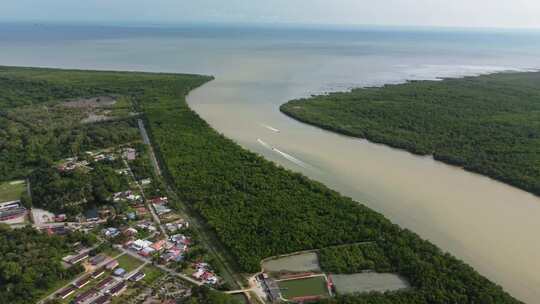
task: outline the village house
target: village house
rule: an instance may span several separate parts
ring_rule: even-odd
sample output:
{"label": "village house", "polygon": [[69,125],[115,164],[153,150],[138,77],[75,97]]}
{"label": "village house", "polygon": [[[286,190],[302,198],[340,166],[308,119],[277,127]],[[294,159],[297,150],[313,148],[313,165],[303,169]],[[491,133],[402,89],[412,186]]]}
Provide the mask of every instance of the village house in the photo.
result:
{"label": "village house", "polygon": [[92,278],[96,279],[102,276],[105,272],[105,268],[103,267],[100,268],[96,270],[92,273]]}
{"label": "village house", "polygon": [[75,292],[76,290],[77,289],[73,286],[70,286],[66,288],[59,292],[56,296],[61,299],[65,299]]}
{"label": "village house", "polygon": [[90,299],[91,298],[97,295],[99,293],[94,289],[90,289],[82,293],[75,298],[72,303],[77,304],[83,303]]}
{"label": "village house", "polygon": [[136,159],[137,155],[136,151],[134,148],[128,147],[130,148],[125,148],[122,155],[124,159],[127,159],[128,161],[132,161]]}
{"label": "village house", "polygon": [[92,279],[93,278],[89,275],[87,275],[85,276],[74,283],[74,286],[78,288],[78,289],[82,288],[88,284]]}
{"label": "village house", "polygon": [[117,268],[117,269],[113,271],[113,275],[120,277],[122,277],[128,272],[125,269],[121,268]]}
{"label": "village house", "polygon": [[141,280],[146,276],[143,272],[140,271],[136,273],[129,278],[129,280],[133,282],[137,282]]}
{"label": "village house", "polygon": [[111,301],[111,296],[109,295],[104,295],[99,297],[90,303],[91,304],[109,304]]}
{"label": "village house", "polygon": [[73,265],[78,263],[88,258],[89,257],[89,253],[87,252],[83,252],[85,253],[81,253],[75,256],[71,256],[67,257],[67,261],[68,263]]}
{"label": "village house", "polygon": [[124,280],[116,285],[108,291],[111,296],[115,296],[119,295],[126,290],[127,286],[126,282]]}
{"label": "village house", "polygon": [[107,259],[107,256],[103,255],[104,254],[100,254],[95,256],[91,258],[90,258],[89,262],[94,266],[95,266],[103,262]]}
{"label": "village house", "polygon": [[120,230],[114,227],[108,227],[110,228],[106,228],[102,229],[102,233],[105,237],[109,238],[113,238],[119,235],[120,234]]}
{"label": "village house", "polygon": [[98,283],[95,287],[95,288],[99,290],[112,283],[115,282],[113,277],[110,276],[106,278]]}
{"label": "village house", "polygon": [[107,270],[111,270],[116,268],[117,266],[118,268],[119,262],[116,260],[112,260],[111,262],[107,263],[105,267]]}

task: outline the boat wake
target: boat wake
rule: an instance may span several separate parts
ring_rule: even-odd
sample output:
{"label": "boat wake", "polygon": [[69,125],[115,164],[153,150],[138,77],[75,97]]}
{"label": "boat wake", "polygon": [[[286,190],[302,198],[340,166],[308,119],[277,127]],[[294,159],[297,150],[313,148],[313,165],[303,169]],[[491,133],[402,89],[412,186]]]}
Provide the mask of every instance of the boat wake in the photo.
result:
{"label": "boat wake", "polygon": [[284,152],[272,146],[260,139],[256,139],[261,145],[270,150],[280,155],[286,159],[303,168],[307,168],[311,166],[304,162],[296,158],[291,155]]}
{"label": "boat wake", "polygon": [[262,124],[260,125],[267,129],[274,132],[279,133],[280,131],[280,130],[273,127],[265,124]]}

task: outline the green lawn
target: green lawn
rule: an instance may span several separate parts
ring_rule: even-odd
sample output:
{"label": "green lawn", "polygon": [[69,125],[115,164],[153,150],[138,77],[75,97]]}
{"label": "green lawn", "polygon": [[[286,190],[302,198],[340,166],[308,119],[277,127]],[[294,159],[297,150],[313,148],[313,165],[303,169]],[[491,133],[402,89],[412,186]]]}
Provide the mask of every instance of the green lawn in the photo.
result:
{"label": "green lawn", "polygon": [[278,282],[279,287],[281,288],[282,296],[287,299],[291,299],[296,297],[313,296],[327,296],[328,294],[325,277],[321,276],[305,279],[293,280]]}
{"label": "green lawn", "polygon": [[4,202],[11,201],[19,199],[26,189],[26,183],[23,181],[10,181],[12,182],[8,182],[0,183],[0,202]]}
{"label": "green lawn", "polygon": [[112,247],[110,248],[108,248],[104,249],[102,253],[112,258],[113,258],[121,254],[121,251],[118,250]]}
{"label": "green lawn", "polygon": [[129,272],[135,269],[143,263],[139,260],[127,254],[123,255],[116,259],[119,263],[119,267],[124,269],[128,272]]}
{"label": "green lawn", "polygon": [[146,266],[142,269],[142,272],[144,272],[146,276],[143,278],[142,282],[145,284],[149,285],[153,283],[154,281],[164,274],[160,269],[154,266],[150,265]]}

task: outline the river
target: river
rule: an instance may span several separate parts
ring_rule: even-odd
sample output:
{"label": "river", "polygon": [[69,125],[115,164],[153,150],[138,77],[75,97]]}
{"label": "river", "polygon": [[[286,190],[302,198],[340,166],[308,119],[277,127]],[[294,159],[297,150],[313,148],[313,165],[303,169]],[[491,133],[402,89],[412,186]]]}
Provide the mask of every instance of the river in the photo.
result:
{"label": "river", "polygon": [[445,30],[369,28],[321,30],[317,29],[274,29],[231,27],[215,27],[164,29],[2,25],[0,29],[0,64],[11,65],[201,73],[215,75],[217,79],[190,93],[188,100],[190,106],[217,130],[245,147],[285,167],[302,173],[378,211],[399,225],[408,228],[469,263],[481,273],[501,285],[514,296],[531,304],[540,300],[540,245],[537,234],[540,229],[540,198],[491,179],[434,161],[431,157],[421,157],[367,141],[335,134],[292,120],[279,112],[279,106],[290,99],[331,91],[345,90],[355,87],[398,83],[410,79],[431,79],[469,75],[515,69],[532,69],[540,67],[540,34],[528,32],[474,32]]}

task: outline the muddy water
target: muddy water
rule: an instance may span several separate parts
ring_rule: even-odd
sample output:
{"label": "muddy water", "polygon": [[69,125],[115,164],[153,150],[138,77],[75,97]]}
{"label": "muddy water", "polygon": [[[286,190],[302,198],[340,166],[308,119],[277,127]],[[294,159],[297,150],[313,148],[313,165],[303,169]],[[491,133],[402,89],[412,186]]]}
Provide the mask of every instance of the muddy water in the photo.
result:
{"label": "muddy water", "polygon": [[[301,172],[380,212],[398,224],[412,230],[474,266],[479,272],[500,284],[517,297],[531,303],[540,298],[540,242],[537,235],[540,230],[540,199],[528,193],[488,178],[437,162],[429,157],[418,157],[405,152],[362,140],[334,134],[291,120],[278,112],[278,106],[283,100],[277,98],[275,104],[258,103],[256,99],[246,99],[259,89],[261,99],[270,98],[260,86],[247,87],[240,84],[235,90],[229,85],[218,80],[193,92],[189,99],[190,105],[215,128],[247,148],[261,154],[287,168]],[[265,125],[280,131],[269,130]]]}
{"label": "muddy water", "polygon": [[491,179],[440,163],[429,157],[418,157],[405,152],[362,140],[333,134],[290,119],[279,112],[279,105],[290,99],[327,90],[341,90],[354,85],[376,85],[399,82],[405,79],[429,79],[448,76],[469,75],[500,70],[505,68],[490,65],[489,59],[477,66],[471,58],[455,65],[444,65],[445,58],[430,59],[434,64],[421,64],[416,56],[407,64],[384,63],[379,56],[342,57],[329,55],[319,56],[297,56],[293,54],[279,55],[270,52],[242,58],[231,64],[232,74],[218,76],[216,80],[193,92],[189,97],[189,105],[216,129],[245,147],[287,168],[301,172],[380,212],[395,222],[414,231],[472,265],[481,273],[501,285],[514,296],[529,303],[535,303],[540,297],[540,244],[537,233],[540,229],[540,198]]}
{"label": "muddy water", "polygon": [[467,262],[520,299],[530,303],[537,303],[540,298],[540,199],[527,193],[481,176],[422,157],[361,140],[337,135],[292,120],[279,113],[279,105],[291,99],[327,91],[344,90],[354,87],[400,82],[406,80],[467,75],[516,68],[540,68],[540,34],[522,32],[506,33],[367,28],[361,29],[329,30],[271,29],[213,26],[171,29],[44,26],[0,24],[0,64],[49,67],[201,73],[216,75],[216,80],[193,92],[189,98],[190,105],[216,129],[245,147],[283,166],[306,174],[382,213],[393,221],[414,231]]}

